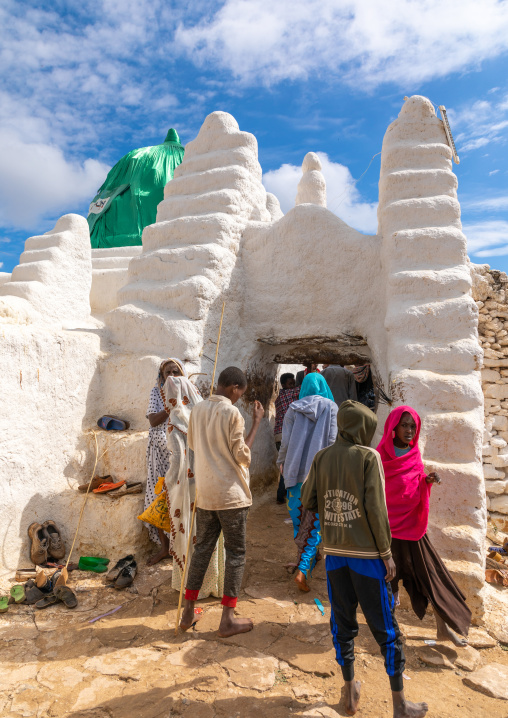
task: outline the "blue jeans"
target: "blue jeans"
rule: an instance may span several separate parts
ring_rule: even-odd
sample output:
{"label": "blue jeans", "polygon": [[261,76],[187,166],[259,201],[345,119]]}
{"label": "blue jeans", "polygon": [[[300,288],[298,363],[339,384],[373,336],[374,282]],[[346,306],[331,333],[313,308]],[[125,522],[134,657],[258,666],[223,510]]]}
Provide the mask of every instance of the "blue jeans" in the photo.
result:
{"label": "blue jeans", "polygon": [[287,489],[287,499],[289,512],[293,523],[294,534],[294,538],[298,551],[298,569],[308,577],[309,577],[316,563],[316,556],[321,539],[319,515],[303,508],[300,497],[303,481]]}

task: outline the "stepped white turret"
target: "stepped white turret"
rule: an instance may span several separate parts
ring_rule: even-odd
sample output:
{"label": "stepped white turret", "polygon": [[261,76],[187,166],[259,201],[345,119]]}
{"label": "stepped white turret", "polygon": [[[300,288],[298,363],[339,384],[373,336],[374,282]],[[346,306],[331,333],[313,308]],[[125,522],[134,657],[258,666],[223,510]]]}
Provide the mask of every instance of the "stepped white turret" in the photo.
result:
{"label": "stepped white turret", "polygon": [[25,322],[38,321],[63,323],[83,320],[90,315],[90,303],[89,299],[92,276],[91,253],[88,225],[85,219],[79,215],[69,214],[60,218],[52,230],[40,236],[35,236],[26,240],[25,249],[20,258],[20,263],[14,268],[10,280],[0,285],[0,315]]}
{"label": "stepped white turret", "polygon": [[428,99],[416,95],[405,102],[398,118],[388,128],[383,144],[380,181],[379,232],[383,238],[383,261],[387,274],[386,290],[387,304],[385,323],[387,335],[387,358],[393,395],[397,402],[410,404],[418,410],[423,419],[422,446],[428,469],[438,470],[444,477],[443,485],[433,491],[432,534],[458,579],[481,588],[483,581],[482,557],[485,523],[485,494],[481,479],[481,443],[483,427],[483,398],[479,372],[482,356],[477,333],[478,311],[471,294],[471,281],[466,252],[466,239],[461,231],[460,208],[456,193],[457,179],[451,168],[451,153],[442,123]]}

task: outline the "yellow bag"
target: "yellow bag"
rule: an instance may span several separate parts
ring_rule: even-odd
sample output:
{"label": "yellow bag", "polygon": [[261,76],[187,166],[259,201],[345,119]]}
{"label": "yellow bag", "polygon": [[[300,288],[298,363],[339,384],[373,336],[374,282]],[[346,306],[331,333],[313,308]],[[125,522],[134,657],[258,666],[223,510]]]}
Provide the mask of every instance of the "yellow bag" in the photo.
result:
{"label": "yellow bag", "polygon": [[155,488],[155,493],[159,494],[149,507],[140,515],[136,518],[159,528],[168,533],[171,531],[171,522],[166,500],[166,494],[163,490],[163,485],[164,477],[160,477]]}

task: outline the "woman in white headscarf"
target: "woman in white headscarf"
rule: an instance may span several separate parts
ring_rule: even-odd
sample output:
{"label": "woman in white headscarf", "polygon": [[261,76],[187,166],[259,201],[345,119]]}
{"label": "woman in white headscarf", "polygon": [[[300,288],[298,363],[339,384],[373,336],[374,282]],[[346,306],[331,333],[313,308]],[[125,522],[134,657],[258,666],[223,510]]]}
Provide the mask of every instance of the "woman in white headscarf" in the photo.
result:
{"label": "woman in white headscarf", "polygon": [[[155,488],[160,477],[165,476],[170,464],[170,452],[168,448],[166,431],[168,423],[168,414],[164,406],[163,393],[164,384],[168,376],[186,376],[186,371],[181,361],[175,358],[168,358],[160,364],[156,385],[152,388],[146,416],[150,424],[146,457],[147,461],[147,478],[145,500],[145,510],[156,500]],[[147,565],[153,565],[170,556],[170,535],[150,524],[144,523],[149,532],[150,540],[159,545],[160,549],[148,559]]]}
{"label": "woman in white headscarf", "polygon": [[[193,453],[187,446],[187,437],[190,415],[193,407],[203,400],[197,389],[186,377],[169,376],[166,380],[163,390],[164,405],[169,415],[167,430],[167,444],[171,454],[170,464],[165,478],[166,499],[171,522],[171,535],[172,541],[170,552],[173,558],[172,588],[180,590],[185,561],[195,495],[195,487]],[[221,533],[211,560],[198,598],[204,598],[210,595],[223,596],[224,572],[224,554],[223,537]],[[194,522],[190,544],[188,563],[191,559],[195,540],[196,526]]]}

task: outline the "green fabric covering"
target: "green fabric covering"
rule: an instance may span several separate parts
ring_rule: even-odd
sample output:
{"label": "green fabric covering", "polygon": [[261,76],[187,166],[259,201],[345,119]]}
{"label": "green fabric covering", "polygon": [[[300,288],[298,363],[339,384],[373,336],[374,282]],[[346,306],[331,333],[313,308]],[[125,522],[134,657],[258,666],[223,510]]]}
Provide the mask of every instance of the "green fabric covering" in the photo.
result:
{"label": "green fabric covering", "polygon": [[155,222],[157,206],[163,199],[164,186],[173,176],[174,170],[183,160],[184,150],[176,130],[169,129],[164,144],[133,150],[120,159],[109,172],[105,181],[91,203],[87,220],[89,225],[92,248],[102,248],[141,245],[143,228]]}

